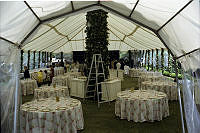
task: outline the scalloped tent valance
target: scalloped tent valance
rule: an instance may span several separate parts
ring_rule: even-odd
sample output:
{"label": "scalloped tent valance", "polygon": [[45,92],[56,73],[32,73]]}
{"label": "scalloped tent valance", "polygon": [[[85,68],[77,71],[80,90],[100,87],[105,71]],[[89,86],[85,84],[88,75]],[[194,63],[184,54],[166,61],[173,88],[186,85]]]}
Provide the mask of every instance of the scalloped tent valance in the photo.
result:
{"label": "scalloped tent valance", "polygon": [[[103,9],[109,12],[108,24],[109,30],[109,50],[119,50],[123,51],[137,49],[142,50],[168,47],[174,56],[178,58],[195,51],[199,55],[200,43],[200,19],[199,0],[165,0],[167,1],[153,0],[149,1],[145,0],[127,0],[122,2],[118,1],[53,1],[49,2],[45,1],[37,1],[24,2],[20,1],[12,2],[1,2],[0,9],[1,22],[0,24],[1,38],[17,45],[24,50],[58,52],[65,52],[85,50],[85,40],[84,42],[85,35],[84,30],[86,25],[85,14],[88,10]],[[199,59],[195,56],[186,57],[190,58],[190,62],[185,63],[185,57],[181,59],[184,68],[187,69],[189,68],[196,69],[197,64],[195,64]]]}

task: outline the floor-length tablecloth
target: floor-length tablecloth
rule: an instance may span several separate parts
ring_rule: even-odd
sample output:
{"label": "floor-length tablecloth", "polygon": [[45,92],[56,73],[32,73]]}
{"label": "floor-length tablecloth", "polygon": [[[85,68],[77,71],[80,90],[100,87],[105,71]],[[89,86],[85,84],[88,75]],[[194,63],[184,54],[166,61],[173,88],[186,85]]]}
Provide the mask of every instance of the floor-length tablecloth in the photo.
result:
{"label": "floor-length tablecloth", "polygon": [[152,82],[148,81],[144,81],[144,83],[143,81],[141,87],[143,90],[147,90],[149,89],[159,91],[166,93],[169,100],[177,100],[178,97],[177,92],[178,92],[177,85],[175,82],[165,81],[158,81]]}
{"label": "floor-length tablecloth", "polygon": [[52,84],[63,86],[68,86],[68,79],[69,77],[65,75],[58,75],[60,76],[53,77],[52,82]]}
{"label": "floor-length tablecloth", "polygon": [[120,92],[121,92],[121,80],[119,79],[112,79],[114,80],[106,81],[101,83],[102,93],[102,100],[106,100],[111,101],[116,99],[117,97],[117,93]]}
{"label": "floor-length tablecloth", "polygon": [[133,92],[132,93],[129,89],[128,91],[123,91],[117,94],[117,98],[118,97],[115,104],[115,112],[116,116],[118,116],[122,119],[127,119],[128,121],[132,120],[135,122],[153,121],[157,120],[159,121],[163,119],[165,117],[169,116],[169,112],[168,101],[166,94],[159,92],[150,90],[146,91],[148,90],[139,91],[141,90],[136,90]]}
{"label": "floor-length tablecloth", "polygon": [[53,86],[43,86],[37,89],[35,89],[34,93],[34,97],[35,99],[39,99],[53,97],[69,97],[69,91],[67,87],[65,86],[60,86],[56,85],[55,89]]}
{"label": "floor-length tablecloth", "polygon": [[69,98],[61,98],[59,102],[58,101],[57,103],[55,98],[53,99],[37,100],[23,104],[21,107],[20,114],[20,133],[76,133],[78,129],[79,130],[82,130],[84,127],[84,123],[82,109],[81,102],[75,99]]}
{"label": "floor-length tablecloth", "polygon": [[28,79],[24,79],[26,80],[20,80],[21,87],[22,95],[26,95],[24,96],[31,94],[33,94],[34,90],[34,89],[38,88],[36,80]]}

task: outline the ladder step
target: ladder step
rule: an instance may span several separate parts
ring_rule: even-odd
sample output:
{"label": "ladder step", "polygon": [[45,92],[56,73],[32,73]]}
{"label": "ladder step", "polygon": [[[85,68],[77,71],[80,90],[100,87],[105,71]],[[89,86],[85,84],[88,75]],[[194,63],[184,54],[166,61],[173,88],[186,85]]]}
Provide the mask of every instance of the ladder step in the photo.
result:
{"label": "ladder step", "polygon": [[[98,75],[104,75],[104,73],[98,73],[96,74]],[[90,74],[95,74],[97,73],[92,73]]]}
{"label": "ladder step", "polygon": [[109,101],[100,101],[99,103],[101,104],[102,103],[111,102]]}
{"label": "ladder step", "polygon": [[99,94],[103,94],[103,92],[98,92]]}
{"label": "ladder step", "polygon": [[96,96],[87,96],[84,98],[94,98]]}
{"label": "ladder step", "polygon": [[89,90],[91,91],[87,91],[87,93],[94,92],[96,92],[96,90]]}
{"label": "ladder step", "polygon": [[96,80],[96,78],[91,78],[88,80]]}
{"label": "ladder step", "polygon": [[90,86],[95,86],[95,84],[93,85],[87,85]]}

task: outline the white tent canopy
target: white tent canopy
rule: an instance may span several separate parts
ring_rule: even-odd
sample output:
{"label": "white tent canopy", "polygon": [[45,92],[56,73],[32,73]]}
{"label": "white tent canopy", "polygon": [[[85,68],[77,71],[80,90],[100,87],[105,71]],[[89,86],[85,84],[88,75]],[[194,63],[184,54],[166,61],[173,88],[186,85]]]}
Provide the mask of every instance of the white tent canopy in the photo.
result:
{"label": "white tent canopy", "polygon": [[[86,24],[85,13],[88,11],[98,9],[103,9],[109,12],[108,23],[109,33],[109,50],[119,50],[123,51],[136,49],[143,50],[167,47],[175,57],[178,57],[200,49],[200,39],[199,35],[200,19],[199,0],[167,0],[163,1],[157,0],[127,0],[122,2],[118,1],[72,1],[74,2],[66,1],[53,1],[49,2],[45,1],[11,2],[1,2],[0,8],[1,22],[0,30],[1,32],[1,37],[18,45],[25,50],[55,52],[65,52],[85,50],[85,34],[84,32]],[[190,68],[196,69],[194,65]],[[183,67],[186,67],[183,61]],[[198,61],[195,57],[191,57]],[[191,62],[190,64],[195,64]]]}
{"label": "white tent canopy", "polygon": [[[85,42],[86,12],[98,9],[102,9],[108,12],[109,44],[109,50],[119,50],[123,51],[130,50],[143,50],[159,48],[166,48],[170,51],[174,58],[180,61],[185,71],[190,70],[193,72],[200,68],[200,0],[125,0],[121,1],[117,0],[117,1],[53,1],[25,1],[0,2],[0,60],[2,63],[0,69],[5,75],[5,76],[9,75],[9,82],[4,88],[3,86],[5,92],[1,95],[2,102],[9,103],[4,105],[6,110],[11,102],[16,102],[11,105],[15,105],[15,118],[17,115],[17,90],[16,92],[18,84],[18,76],[16,76],[18,72],[19,54],[19,49],[34,51],[44,51],[58,53],[58,52],[83,51],[85,50]],[[189,98],[184,100],[185,110],[188,132],[198,132],[200,129],[199,125],[200,121],[200,116],[195,104],[194,99],[193,84],[186,78],[185,80],[187,84],[183,86],[184,98]],[[11,69],[13,71],[8,71],[7,67],[4,66],[6,62],[10,63]],[[5,113],[4,121],[8,117],[8,112]],[[12,77],[9,74],[9,72],[13,73]],[[15,100],[13,100],[13,95],[15,95]]]}

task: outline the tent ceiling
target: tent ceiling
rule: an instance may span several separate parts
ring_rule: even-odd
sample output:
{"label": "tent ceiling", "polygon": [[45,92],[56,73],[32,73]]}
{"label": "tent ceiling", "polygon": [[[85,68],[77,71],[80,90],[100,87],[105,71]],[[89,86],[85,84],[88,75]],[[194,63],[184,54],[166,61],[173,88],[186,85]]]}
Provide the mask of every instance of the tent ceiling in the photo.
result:
{"label": "tent ceiling", "polygon": [[[109,49],[119,49],[123,50],[134,49],[141,49],[158,48],[163,47],[160,40],[164,43],[166,47],[170,49],[175,56],[178,57],[200,48],[199,44],[200,40],[199,36],[200,32],[200,19],[199,0],[166,0],[161,2],[160,0],[125,0],[123,1],[116,0],[112,1],[55,1],[49,2],[35,1],[21,2],[23,1],[7,2],[1,2],[0,7],[1,24],[0,28],[2,37],[12,42],[17,43],[25,49],[29,50],[47,50],[53,52],[77,50],[84,49],[84,27],[85,19],[83,19],[79,22],[75,15],[82,13],[79,15],[85,17],[85,12],[99,8],[104,9],[109,12],[109,44],[110,42]],[[73,25],[67,28],[68,22],[73,22]],[[48,40],[44,41],[43,38],[48,35]],[[73,34],[68,32],[68,30],[74,30]],[[131,21],[131,23],[122,19],[121,18]],[[78,28],[77,26],[83,24],[83,26]],[[135,29],[136,26],[141,26],[137,29]],[[60,35],[55,37],[56,33]],[[158,35],[159,39],[155,37],[153,37]],[[20,43],[27,39],[24,43]],[[46,48],[47,45],[51,46]],[[54,26],[57,28],[52,28]],[[134,32],[134,34],[130,33]]]}
{"label": "tent ceiling", "polygon": [[[60,52],[80,51],[85,50],[85,39],[86,35],[84,31],[86,26],[86,13],[81,13],[67,18],[64,18],[46,23],[41,25],[35,33],[33,33],[32,37],[27,40],[26,43],[22,49],[26,50],[37,51]],[[125,51],[129,50],[138,49],[164,48],[164,46],[154,33],[147,29],[141,27],[121,18],[109,13],[108,16],[109,40],[109,50],[118,50]],[[123,45],[119,47],[120,43]]]}

